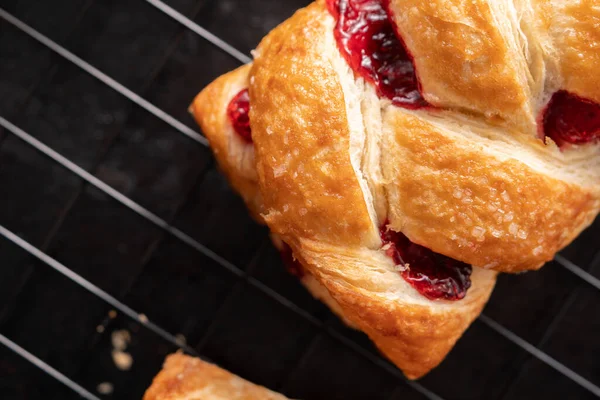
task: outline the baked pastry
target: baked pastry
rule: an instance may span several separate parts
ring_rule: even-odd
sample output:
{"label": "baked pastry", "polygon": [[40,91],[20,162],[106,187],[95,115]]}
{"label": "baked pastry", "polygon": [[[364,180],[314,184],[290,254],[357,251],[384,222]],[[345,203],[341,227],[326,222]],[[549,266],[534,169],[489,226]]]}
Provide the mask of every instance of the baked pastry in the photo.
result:
{"label": "baked pastry", "polygon": [[348,322],[367,333],[382,352],[410,378],[420,377],[440,362],[483,307],[495,284],[496,271],[515,272],[539,268],[592,222],[600,208],[600,86],[595,84],[600,63],[594,22],[600,13],[590,2],[580,2],[577,6],[524,2],[508,5],[492,1],[322,0],[301,10],[267,35],[254,53],[254,62],[220,77],[197,96],[191,109],[210,142],[220,166],[257,219],[263,222],[289,247],[303,272],[326,296],[320,296]]}
{"label": "baked pastry", "polygon": [[155,378],[143,397],[144,400],[263,400],[283,400],[287,397],[251,383],[235,375],[212,364],[205,362],[200,359],[178,353],[167,356],[161,372]]}

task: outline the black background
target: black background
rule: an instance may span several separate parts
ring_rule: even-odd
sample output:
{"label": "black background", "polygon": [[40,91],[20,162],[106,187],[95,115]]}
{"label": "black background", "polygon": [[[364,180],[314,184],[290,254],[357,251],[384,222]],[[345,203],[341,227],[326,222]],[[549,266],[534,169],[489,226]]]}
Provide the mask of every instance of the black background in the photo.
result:
{"label": "black background", "polygon": [[[418,399],[424,397],[399,379],[370,362],[187,245],[175,239],[94,188],[9,133],[0,130],[0,223],[174,334],[183,334],[200,353],[243,377],[295,397],[309,399]],[[210,152],[0,18],[0,115],[171,223],[334,328],[375,352],[363,335],[346,330],[322,305],[311,298],[281,267],[277,253],[269,246],[265,228],[256,225],[215,167]],[[106,398],[139,399],[173,346],[123,315],[108,320],[109,306],[7,241],[0,238],[0,332],[93,392],[100,382],[112,382],[116,391]],[[22,1],[1,0],[1,7],[196,130],[185,108],[203,86],[239,63],[142,0],[98,0]],[[554,262],[539,272],[501,278],[485,313],[596,384],[600,384],[600,293]],[[424,386],[446,399],[586,399],[594,396],[477,321],[473,324],[444,363],[421,381]],[[309,1],[303,0],[168,0],[168,4],[247,54],[270,29]],[[0,399],[77,399],[77,395],[0,345]],[[600,278],[599,221],[562,254]],[[133,369],[126,372],[116,369],[110,355],[110,332],[127,328],[132,334]],[[97,333],[97,325],[105,326],[104,333]]]}

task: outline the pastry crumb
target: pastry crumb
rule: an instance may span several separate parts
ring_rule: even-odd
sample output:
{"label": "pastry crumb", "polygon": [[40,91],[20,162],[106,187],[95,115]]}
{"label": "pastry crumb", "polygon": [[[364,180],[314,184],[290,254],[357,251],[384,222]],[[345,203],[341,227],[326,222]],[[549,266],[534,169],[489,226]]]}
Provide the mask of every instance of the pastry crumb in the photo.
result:
{"label": "pastry crumb", "polygon": [[112,357],[116,367],[122,371],[126,371],[131,369],[133,362],[133,358],[130,354],[123,351],[117,350],[112,350]]}
{"label": "pastry crumb", "polygon": [[131,337],[130,333],[126,330],[118,330],[111,333],[111,339],[112,345],[114,349],[122,351],[126,349],[128,345],[131,341]]}

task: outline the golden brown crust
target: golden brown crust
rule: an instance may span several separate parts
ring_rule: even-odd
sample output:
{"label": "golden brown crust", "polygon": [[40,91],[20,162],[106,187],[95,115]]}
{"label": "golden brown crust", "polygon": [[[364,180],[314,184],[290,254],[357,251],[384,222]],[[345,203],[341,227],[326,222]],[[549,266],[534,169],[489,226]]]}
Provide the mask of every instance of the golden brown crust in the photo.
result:
{"label": "golden brown crust", "polygon": [[462,307],[460,312],[452,311],[434,313],[429,307],[405,305],[390,301],[380,301],[374,298],[368,293],[362,293],[351,288],[346,288],[338,281],[330,281],[327,286],[332,295],[345,311],[345,315],[366,333],[381,352],[391,361],[402,370],[408,379],[418,379],[440,364],[471,323],[478,317],[489,298],[495,282],[490,281],[480,297],[472,301],[472,306]]}
{"label": "golden brown crust", "polygon": [[308,7],[299,11],[289,20],[272,31],[261,43],[257,50],[257,56],[251,72],[253,82],[250,86],[251,105],[251,120],[257,155],[257,166],[265,203],[269,205],[265,218],[270,228],[287,242],[291,237],[303,237],[316,240],[332,241],[349,246],[367,244],[375,246],[379,243],[378,233],[370,217],[347,150],[349,146],[349,132],[344,103],[337,75],[329,61],[323,58],[325,20],[329,17],[322,4],[314,3]]}
{"label": "golden brown crust", "polygon": [[434,0],[430,1],[414,0],[390,0],[389,6],[398,30],[414,60],[424,97],[434,105],[442,107],[457,107],[475,111],[488,116],[495,115],[530,126],[535,125],[535,118],[530,102],[530,92],[526,58],[517,47],[518,43],[511,39],[513,35],[513,23],[517,23],[515,14],[513,22],[509,13],[496,11],[488,0],[459,1]]}
{"label": "golden brown crust", "polygon": [[261,196],[258,187],[258,182],[255,165],[254,147],[243,140],[233,129],[226,112],[229,103],[237,93],[244,89],[248,88],[248,75],[252,65],[245,65],[218,78],[198,94],[189,108],[207,138],[218,162],[220,169],[224,172],[233,188],[240,193],[255,219],[262,221],[261,211],[257,206],[262,205]]}
{"label": "golden brown crust", "polygon": [[587,188],[545,175],[512,158],[504,160],[486,150],[483,140],[476,143],[437,125],[428,122],[417,114],[391,107],[384,115],[384,145],[387,150],[384,154],[382,163],[385,176],[389,183],[388,188],[391,227],[404,233],[414,242],[424,245],[435,251],[476,266],[508,272],[539,268],[570,242],[585,228],[591,224],[600,206],[600,188]]}
{"label": "golden brown crust", "polygon": [[168,356],[161,371],[154,379],[152,384],[143,397],[144,400],[269,400],[285,400],[284,396],[246,381],[235,375],[214,365],[196,358],[177,353]]}

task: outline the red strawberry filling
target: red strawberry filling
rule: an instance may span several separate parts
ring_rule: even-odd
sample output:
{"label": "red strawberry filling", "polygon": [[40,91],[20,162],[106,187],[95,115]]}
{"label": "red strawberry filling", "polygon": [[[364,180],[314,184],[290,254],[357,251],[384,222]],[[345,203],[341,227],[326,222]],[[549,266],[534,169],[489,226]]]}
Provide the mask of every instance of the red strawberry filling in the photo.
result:
{"label": "red strawberry filling", "polygon": [[457,300],[463,299],[471,285],[470,276],[472,272],[472,266],[434,252],[422,246],[411,242],[404,234],[389,230],[386,223],[379,232],[387,255],[392,258],[398,267],[403,278],[424,296],[430,299]]}
{"label": "red strawberry filling", "polygon": [[554,94],[543,114],[543,135],[549,137],[562,149],[565,145],[571,144],[580,145],[600,141],[600,105],[586,99],[582,98],[563,90]]}
{"label": "red strawberry filling", "polygon": [[427,106],[427,103],[420,94],[418,82],[412,60],[395,32],[394,27],[386,12],[386,0],[327,0],[329,9],[332,14],[337,20],[334,35],[339,49],[353,70],[362,77],[375,85],[379,95],[390,99],[395,105],[407,108],[414,109]]}
{"label": "red strawberry filling", "polygon": [[232,125],[236,133],[248,143],[252,143],[251,130],[249,116],[249,111],[250,107],[248,89],[244,89],[237,94],[230,102],[227,108],[227,114]]}

